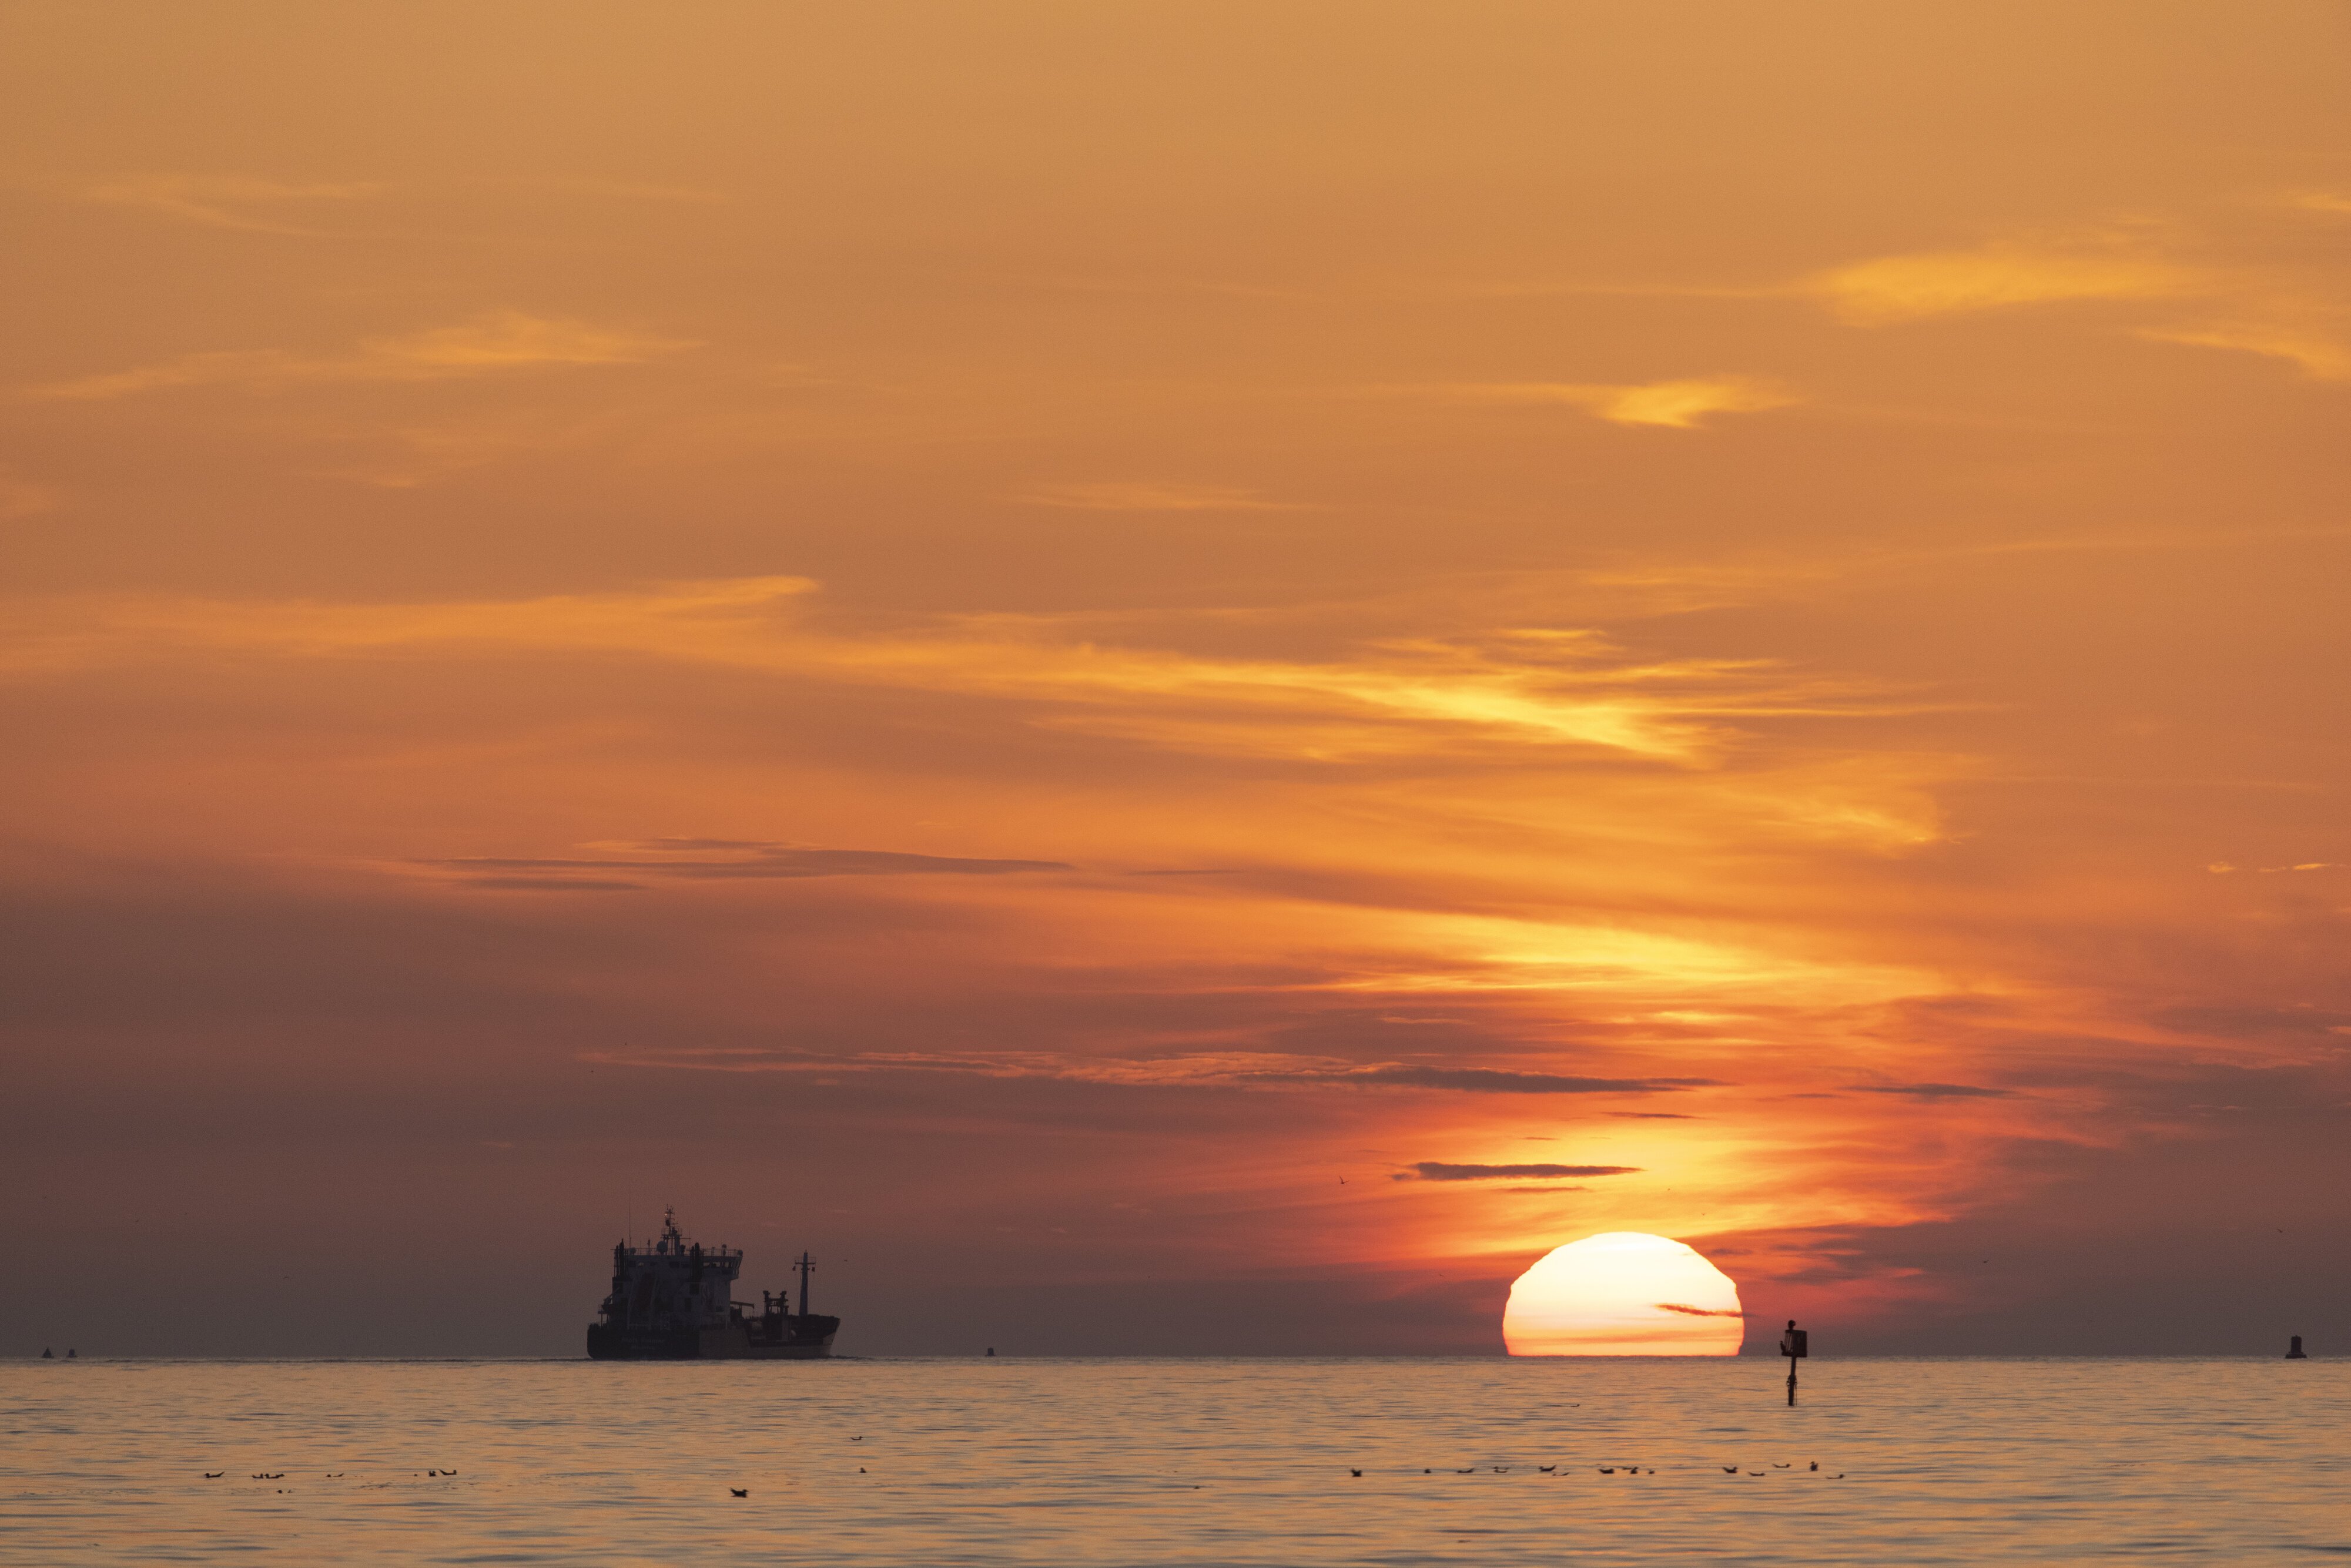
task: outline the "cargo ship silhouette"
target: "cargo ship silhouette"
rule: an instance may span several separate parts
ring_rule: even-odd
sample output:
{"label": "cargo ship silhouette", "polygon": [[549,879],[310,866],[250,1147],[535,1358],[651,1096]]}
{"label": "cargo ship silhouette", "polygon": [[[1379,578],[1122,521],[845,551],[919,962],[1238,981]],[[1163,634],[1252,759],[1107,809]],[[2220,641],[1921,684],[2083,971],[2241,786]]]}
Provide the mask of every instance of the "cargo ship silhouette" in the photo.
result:
{"label": "cargo ship silhouette", "polygon": [[811,1359],[830,1356],[840,1319],[809,1312],[809,1281],[814,1260],[805,1252],[795,1261],[799,1272],[799,1312],[790,1312],[790,1292],[763,1292],[759,1307],[730,1299],[744,1258],[740,1249],[688,1243],[681,1234],[673,1210],[666,1213],[660,1239],[643,1247],[623,1240],[614,1246],[611,1289],[587,1331],[587,1354],[592,1359]]}

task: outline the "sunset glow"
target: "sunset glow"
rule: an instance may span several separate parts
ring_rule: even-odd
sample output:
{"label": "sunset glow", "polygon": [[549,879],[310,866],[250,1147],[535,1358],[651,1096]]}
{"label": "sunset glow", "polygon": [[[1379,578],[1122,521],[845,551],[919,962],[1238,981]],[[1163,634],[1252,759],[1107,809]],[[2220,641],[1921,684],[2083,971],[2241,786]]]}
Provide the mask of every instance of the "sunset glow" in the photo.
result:
{"label": "sunset glow", "polygon": [[[868,1349],[1494,1354],[1504,1293],[1548,1281],[1562,1237],[1648,1233],[1732,1293],[1640,1283],[1620,1318],[1580,1271],[1557,1322],[1518,1306],[1510,1344],[1735,1346],[1728,1305],[1880,1349],[2157,1348],[2235,1303],[2351,1301],[2307,1239],[2351,1223],[2339,1152],[2351,1085],[2351,109],[2342,9],[2288,0],[2241,26],[2206,7],[1355,4],[620,6],[403,5],[11,8],[0,21],[0,114],[16,129],[0,277],[0,671],[8,1071],[0,1162],[21,1232],[71,1236],[194,1303],[167,1323],[107,1305],[157,1351],[237,1349],[243,1239],[298,1238],[323,1285],[281,1332],[321,1353],[541,1351],[620,1229],[674,1202],[701,1236],[841,1257],[824,1288],[870,1293]],[[485,1339],[412,1266],[429,1246],[532,1303]]]}

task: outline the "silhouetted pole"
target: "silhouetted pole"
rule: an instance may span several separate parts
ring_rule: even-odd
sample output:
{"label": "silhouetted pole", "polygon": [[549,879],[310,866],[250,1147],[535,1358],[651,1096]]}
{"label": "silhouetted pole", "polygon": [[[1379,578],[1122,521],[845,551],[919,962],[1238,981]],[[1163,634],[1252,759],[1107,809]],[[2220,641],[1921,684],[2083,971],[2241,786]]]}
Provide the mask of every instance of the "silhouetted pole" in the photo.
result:
{"label": "silhouetted pole", "polygon": [[1793,1319],[1789,1321],[1781,1341],[1781,1353],[1789,1359],[1790,1368],[1787,1382],[1787,1403],[1792,1407],[1797,1403],[1797,1360],[1808,1357],[1808,1331],[1798,1329]]}

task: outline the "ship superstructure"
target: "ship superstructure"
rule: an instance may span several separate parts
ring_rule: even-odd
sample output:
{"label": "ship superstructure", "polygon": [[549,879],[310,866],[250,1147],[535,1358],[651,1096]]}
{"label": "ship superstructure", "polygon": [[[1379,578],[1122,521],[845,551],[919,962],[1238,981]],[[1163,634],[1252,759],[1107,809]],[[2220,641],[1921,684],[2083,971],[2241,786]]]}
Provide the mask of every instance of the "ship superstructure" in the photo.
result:
{"label": "ship superstructure", "polygon": [[841,1320],[809,1312],[809,1281],[814,1260],[805,1252],[796,1262],[799,1271],[799,1312],[790,1312],[790,1291],[763,1292],[760,1304],[733,1301],[731,1294],[744,1260],[740,1249],[726,1247],[705,1248],[683,1238],[673,1210],[665,1216],[663,1232],[652,1244],[616,1243],[611,1287],[587,1334],[587,1353],[593,1359],[675,1359],[716,1358],[805,1359],[829,1356]]}

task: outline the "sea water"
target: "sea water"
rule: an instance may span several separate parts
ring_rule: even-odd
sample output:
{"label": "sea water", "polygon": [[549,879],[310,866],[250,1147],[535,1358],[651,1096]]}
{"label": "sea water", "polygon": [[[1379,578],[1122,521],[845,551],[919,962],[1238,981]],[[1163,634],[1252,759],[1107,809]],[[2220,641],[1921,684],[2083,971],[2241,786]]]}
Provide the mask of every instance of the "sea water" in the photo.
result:
{"label": "sea water", "polygon": [[0,1364],[0,1563],[772,1564],[1659,1564],[2268,1563],[2351,1558],[2351,1364],[2314,1360],[1818,1359],[1805,1364],[1797,1408],[1785,1406],[1784,1363],[1766,1359],[1001,1360],[756,1363],[84,1361]]}

